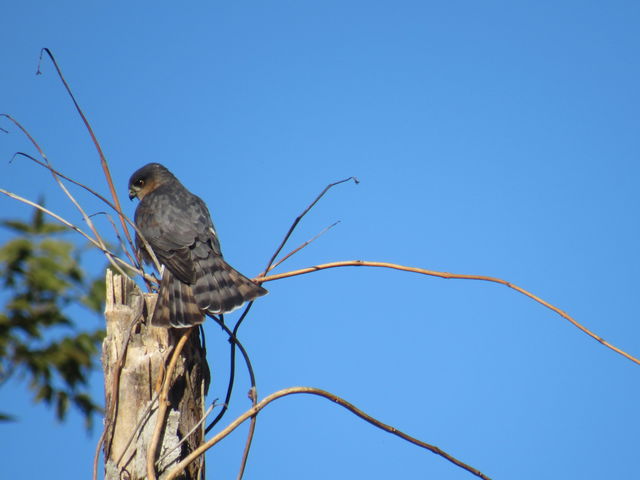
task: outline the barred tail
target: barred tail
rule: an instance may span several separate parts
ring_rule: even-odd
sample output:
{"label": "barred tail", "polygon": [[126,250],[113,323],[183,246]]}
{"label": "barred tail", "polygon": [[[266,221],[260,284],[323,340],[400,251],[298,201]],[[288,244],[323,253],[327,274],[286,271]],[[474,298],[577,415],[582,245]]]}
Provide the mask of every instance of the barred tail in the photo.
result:
{"label": "barred tail", "polygon": [[152,317],[151,324],[158,327],[163,327],[188,328],[203,323],[205,317],[198,306],[191,286],[181,281],[173,275],[169,269],[164,268],[156,306]]}
{"label": "barred tail", "polygon": [[215,314],[228,313],[238,308],[244,303],[268,293],[268,291],[241,274],[230,266],[220,257],[216,256],[197,261],[198,269],[196,282],[193,288],[193,293],[200,310],[209,314]]}

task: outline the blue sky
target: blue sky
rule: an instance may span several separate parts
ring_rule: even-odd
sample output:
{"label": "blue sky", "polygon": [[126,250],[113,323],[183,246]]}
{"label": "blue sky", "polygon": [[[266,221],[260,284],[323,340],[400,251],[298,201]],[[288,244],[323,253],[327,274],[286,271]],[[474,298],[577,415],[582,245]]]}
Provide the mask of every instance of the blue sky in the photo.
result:
{"label": "blue sky", "polygon": [[[354,259],[385,261],[445,271],[496,276],[514,282],[558,306],[609,341],[636,356],[640,355],[638,221],[640,74],[640,6],[635,2],[502,2],[276,1],[268,2],[194,2],[179,6],[160,3],[12,2],[0,17],[0,110],[18,118],[40,142],[55,167],[107,193],[95,150],[49,62],[44,61],[42,76],[34,76],[40,47],[51,47],[102,143],[128,214],[136,207],[125,199],[128,176],[149,161],[162,162],[209,205],[228,261],[249,276],[260,272],[293,220],[326,184],[355,174],[362,183],[338,186],[303,221],[291,242],[293,248],[338,219],[340,225],[285,263],[279,271],[330,261]],[[632,478],[637,475],[639,367],[597,343],[545,308],[506,288],[491,284],[429,278],[400,272],[369,269],[339,269],[270,283],[270,295],[257,302],[240,335],[255,365],[260,397],[293,384],[329,389],[383,421],[438,446],[494,478]],[[379,431],[323,399],[295,397],[273,404],[260,415],[246,478],[474,478],[443,460]],[[99,428],[87,436],[76,413],[60,425],[43,406],[32,404],[24,384],[16,380],[0,389],[0,408],[20,416],[20,423],[0,425],[3,477],[88,478]],[[75,221],[82,221],[45,171],[25,161],[8,162],[15,150],[34,151],[13,126],[1,123],[11,133],[0,138],[0,186],[33,199],[44,193],[48,206]],[[247,428],[240,429],[207,455],[210,478],[231,478],[237,471]],[[210,323],[207,337],[213,381],[210,401],[225,394],[228,344],[218,328]],[[248,408],[246,375],[240,371],[229,419]],[[1,216],[26,217],[30,210],[5,197],[0,202]],[[87,269],[99,275],[105,262],[97,255],[87,259]],[[90,211],[103,210],[92,198],[77,193]],[[77,321],[93,328],[102,318],[80,316]],[[97,399],[103,396],[99,371],[92,386]]]}

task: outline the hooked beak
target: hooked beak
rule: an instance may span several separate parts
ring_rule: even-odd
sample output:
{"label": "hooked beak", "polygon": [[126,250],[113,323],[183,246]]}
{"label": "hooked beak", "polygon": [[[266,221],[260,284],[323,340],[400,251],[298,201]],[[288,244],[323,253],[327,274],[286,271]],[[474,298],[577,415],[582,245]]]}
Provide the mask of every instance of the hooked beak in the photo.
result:
{"label": "hooked beak", "polygon": [[137,192],[132,188],[130,188],[129,191],[129,199],[132,200],[137,197]]}

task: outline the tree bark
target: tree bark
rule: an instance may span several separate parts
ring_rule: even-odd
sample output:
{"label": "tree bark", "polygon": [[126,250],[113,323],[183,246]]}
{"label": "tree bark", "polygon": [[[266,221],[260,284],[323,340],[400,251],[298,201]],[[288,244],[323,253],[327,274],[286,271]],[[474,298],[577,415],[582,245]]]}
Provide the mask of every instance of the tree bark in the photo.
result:
{"label": "tree bark", "polygon": [[[106,480],[135,480],[147,478],[147,454],[157,421],[162,422],[163,427],[158,446],[154,471],[158,479],[199,445],[204,440],[204,425],[198,423],[203,418],[206,391],[209,383],[209,373],[204,349],[196,326],[192,332],[177,361],[167,398],[168,405],[166,417],[158,419],[159,395],[167,366],[176,345],[185,330],[152,327],[149,322],[157,294],[145,294],[129,279],[108,270],[106,280],[106,337],[103,343],[102,361],[105,378],[105,432],[103,444]],[[193,462],[180,478],[192,480],[204,479],[204,458],[199,462]]]}

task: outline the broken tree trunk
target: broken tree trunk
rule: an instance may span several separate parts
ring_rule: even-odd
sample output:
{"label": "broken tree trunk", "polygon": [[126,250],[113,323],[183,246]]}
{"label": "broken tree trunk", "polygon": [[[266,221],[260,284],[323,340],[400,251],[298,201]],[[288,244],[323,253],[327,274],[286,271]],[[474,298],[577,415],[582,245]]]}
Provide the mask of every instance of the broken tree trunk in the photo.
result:
{"label": "broken tree trunk", "polygon": [[[108,270],[106,280],[106,337],[103,343],[102,363],[105,376],[105,430],[103,447],[106,480],[135,480],[148,478],[147,458],[157,421],[162,422],[154,463],[150,464],[158,479],[198,446],[204,438],[204,426],[200,423],[204,414],[204,406],[209,374],[204,351],[197,328],[193,329],[177,360],[167,395],[167,409],[164,418],[158,418],[160,393],[167,367],[180,339],[187,330],[151,327],[149,321],[156,298],[156,294],[143,294],[131,280]],[[193,480],[204,479],[204,458],[198,462],[193,462],[178,479]]]}

